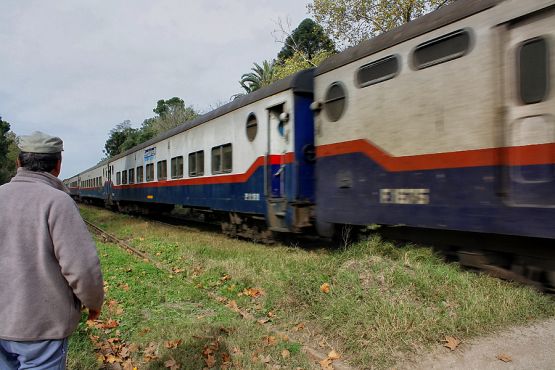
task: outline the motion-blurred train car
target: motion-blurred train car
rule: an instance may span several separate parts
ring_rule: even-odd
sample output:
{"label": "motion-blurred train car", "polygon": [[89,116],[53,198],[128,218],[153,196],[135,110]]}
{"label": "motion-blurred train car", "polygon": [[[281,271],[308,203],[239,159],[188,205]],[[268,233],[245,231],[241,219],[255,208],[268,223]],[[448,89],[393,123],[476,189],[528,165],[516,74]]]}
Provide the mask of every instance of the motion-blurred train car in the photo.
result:
{"label": "motion-blurred train car", "polygon": [[315,137],[317,158],[316,217],[320,234],[331,235],[338,225],[399,224],[425,228],[555,238],[555,27],[555,2],[543,0],[492,0],[472,1],[461,0],[329,58],[315,70]]}

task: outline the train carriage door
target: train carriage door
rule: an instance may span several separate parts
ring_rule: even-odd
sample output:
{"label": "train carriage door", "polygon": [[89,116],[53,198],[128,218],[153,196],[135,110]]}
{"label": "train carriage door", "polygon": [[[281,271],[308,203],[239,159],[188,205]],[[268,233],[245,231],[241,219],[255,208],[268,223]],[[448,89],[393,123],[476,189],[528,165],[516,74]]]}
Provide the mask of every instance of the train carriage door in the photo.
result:
{"label": "train carriage door", "polygon": [[287,162],[288,143],[290,133],[286,123],[283,119],[284,107],[284,103],[267,108],[268,132],[267,155],[265,168],[266,190],[268,206],[268,217],[270,229],[277,231],[288,231],[288,223],[286,219],[287,213],[287,183],[289,174],[286,166]]}
{"label": "train carriage door", "polygon": [[504,54],[505,65],[504,74],[505,103],[506,107],[504,164],[505,172],[505,181],[508,203],[517,206],[547,207],[555,205],[555,51],[555,9],[551,7],[514,21],[508,24]]}
{"label": "train carriage door", "polygon": [[287,197],[286,192],[286,179],[287,175],[286,167],[286,163],[288,148],[288,144],[289,129],[281,118],[284,111],[284,103],[268,108],[268,151],[269,155],[268,162],[268,191],[269,197],[274,198],[283,199]]}

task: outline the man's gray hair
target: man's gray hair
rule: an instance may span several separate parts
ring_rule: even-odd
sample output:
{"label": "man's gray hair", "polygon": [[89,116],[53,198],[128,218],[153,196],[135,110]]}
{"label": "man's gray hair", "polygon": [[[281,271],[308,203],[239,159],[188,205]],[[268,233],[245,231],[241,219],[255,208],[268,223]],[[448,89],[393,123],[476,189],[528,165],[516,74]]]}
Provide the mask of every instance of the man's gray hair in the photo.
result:
{"label": "man's gray hair", "polygon": [[61,160],[62,157],[60,152],[56,153],[38,153],[20,152],[19,157],[20,166],[28,170],[35,172],[52,172],[56,168],[57,162]]}

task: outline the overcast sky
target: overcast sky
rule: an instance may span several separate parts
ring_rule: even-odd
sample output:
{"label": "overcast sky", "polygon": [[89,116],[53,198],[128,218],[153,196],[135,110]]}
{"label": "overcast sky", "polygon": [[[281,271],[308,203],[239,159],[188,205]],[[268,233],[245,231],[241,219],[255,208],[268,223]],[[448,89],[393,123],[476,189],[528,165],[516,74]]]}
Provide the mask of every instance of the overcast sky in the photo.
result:
{"label": "overcast sky", "polygon": [[230,96],[241,91],[238,81],[243,73],[249,72],[254,63],[273,59],[282,46],[274,34],[279,20],[289,20],[293,29],[307,16],[306,6],[311,0],[52,0],[0,0],[0,116],[11,124],[12,131],[21,136],[37,130],[62,137],[65,147],[61,178],[66,178],[99,162],[109,130],[128,118],[136,128],[146,118],[154,116],[152,110],[158,100],[177,96],[199,111],[206,112],[229,100]]}

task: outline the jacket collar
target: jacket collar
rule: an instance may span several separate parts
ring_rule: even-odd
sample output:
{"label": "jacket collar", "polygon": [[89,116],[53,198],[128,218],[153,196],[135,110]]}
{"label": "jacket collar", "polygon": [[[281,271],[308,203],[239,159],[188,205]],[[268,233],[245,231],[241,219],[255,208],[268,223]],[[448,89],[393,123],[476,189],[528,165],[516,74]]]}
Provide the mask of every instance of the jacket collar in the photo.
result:
{"label": "jacket collar", "polygon": [[69,189],[64,185],[62,181],[53,175],[49,173],[45,172],[37,172],[28,170],[22,167],[17,169],[16,176],[12,178],[11,182],[15,183],[22,182],[44,183],[45,184],[69,194]]}

